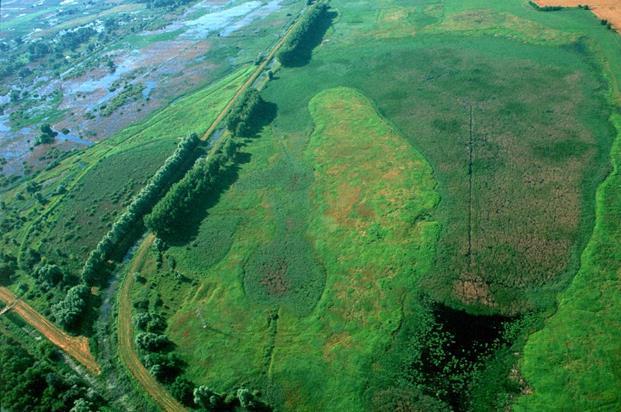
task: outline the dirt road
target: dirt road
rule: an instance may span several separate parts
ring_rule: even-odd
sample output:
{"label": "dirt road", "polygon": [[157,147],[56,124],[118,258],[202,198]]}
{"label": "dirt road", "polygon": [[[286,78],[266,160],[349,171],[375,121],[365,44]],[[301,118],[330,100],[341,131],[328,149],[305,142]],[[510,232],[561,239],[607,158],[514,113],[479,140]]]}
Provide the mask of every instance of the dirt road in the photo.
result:
{"label": "dirt road", "polygon": [[81,336],[76,337],[69,335],[53,324],[25,302],[19,299],[8,289],[4,287],[0,287],[0,300],[4,301],[8,306],[14,306],[11,310],[17,314],[29,324],[35,328],[51,342],[86,367],[92,373],[96,375],[100,374],[100,366],[90,352],[88,338]]}
{"label": "dirt road", "polygon": [[[119,353],[122,361],[126,366],[131,374],[159,406],[166,411],[182,411],[187,410],[179,403],[170,394],[148,371],[142,364],[136,352],[133,337],[132,308],[131,301],[131,291],[135,280],[131,274],[140,271],[144,263],[145,256],[155,239],[154,234],[149,234],[141,244],[123,281],[120,289],[119,298],[118,330],[119,346]],[[286,41],[289,35],[299,22],[299,17],[288,29],[250,76],[240,87],[200,139],[207,141],[219,127],[235,103],[257,79],[273,59],[278,51]]]}
{"label": "dirt road", "polygon": [[150,234],[142,243],[137,251],[130,268],[122,282],[119,298],[118,328],[119,350],[120,357],[130,373],[141,385],[144,389],[161,408],[166,411],[182,411],[187,410],[176,400],[169,393],[149,372],[143,365],[138,356],[134,345],[131,298],[131,291],[133,287],[135,279],[131,274],[141,270],[144,259],[155,238]]}
{"label": "dirt road", "polygon": [[552,6],[575,7],[582,5],[588,5],[594,14],[600,19],[605,19],[609,21],[617,31],[621,31],[621,0],[534,0],[540,6]]}

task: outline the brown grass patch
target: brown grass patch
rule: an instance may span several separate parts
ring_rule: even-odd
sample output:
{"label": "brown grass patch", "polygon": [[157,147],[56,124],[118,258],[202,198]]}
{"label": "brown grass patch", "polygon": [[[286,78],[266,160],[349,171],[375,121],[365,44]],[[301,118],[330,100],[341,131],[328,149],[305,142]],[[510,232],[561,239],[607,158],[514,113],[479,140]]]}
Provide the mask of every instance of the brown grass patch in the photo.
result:
{"label": "brown grass patch", "polygon": [[342,332],[340,333],[331,335],[327,340],[324,345],[323,352],[323,356],[324,360],[329,361],[331,360],[333,351],[339,346],[342,346],[346,348],[351,348],[352,344],[352,336],[347,332]]}
{"label": "brown grass patch", "polygon": [[470,304],[482,304],[486,306],[494,306],[493,299],[489,292],[489,287],[482,281],[477,279],[467,280],[462,279],[455,281],[453,287],[453,292],[462,302]]}
{"label": "brown grass patch", "polygon": [[287,278],[288,263],[283,259],[275,259],[262,267],[263,275],[260,281],[260,284],[265,287],[266,291],[273,296],[282,296],[289,290]]}

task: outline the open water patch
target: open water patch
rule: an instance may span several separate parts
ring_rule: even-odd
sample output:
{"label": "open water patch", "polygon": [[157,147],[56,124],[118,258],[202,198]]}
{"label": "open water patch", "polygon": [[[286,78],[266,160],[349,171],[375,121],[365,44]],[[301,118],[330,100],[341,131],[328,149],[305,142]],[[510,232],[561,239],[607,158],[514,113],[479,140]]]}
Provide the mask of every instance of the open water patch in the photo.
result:
{"label": "open water patch", "polygon": [[516,318],[494,315],[475,315],[440,304],[433,304],[431,308],[434,320],[434,325],[425,342],[419,364],[415,366],[422,374],[423,383],[430,395],[438,398],[450,405],[452,409],[459,412],[467,409],[469,389],[468,385],[475,373],[496,350],[508,343],[505,336],[506,327]]}

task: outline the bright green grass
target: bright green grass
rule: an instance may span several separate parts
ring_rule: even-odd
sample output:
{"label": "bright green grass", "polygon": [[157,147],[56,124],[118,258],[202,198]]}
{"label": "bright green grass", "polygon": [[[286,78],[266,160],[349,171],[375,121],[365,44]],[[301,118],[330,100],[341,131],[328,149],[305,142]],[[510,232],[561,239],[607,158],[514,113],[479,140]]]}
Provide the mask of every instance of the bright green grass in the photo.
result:
{"label": "bright green grass", "polygon": [[27,32],[30,28],[29,23],[36,18],[44,15],[51,12],[55,11],[55,7],[48,7],[40,10],[25,14],[21,16],[17,16],[7,21],[2,21],[2,29],[5,30],[14,29],[20,32]]}
{"label": "bright green grass", "polygon": [[597,219],[592,238],[582,256],[581,267],[570,287],[561,294],[557,313],[547,320],[543,329],[531,336],[524,350],[524,357],[521,363],[521,370],[532,391],[532,395],[520,398],[515,406],[515,410],[523,411],[538,410],[619,410],[621,406],[621,320],[621,296],[619,292],[621,285],[621,226],[617,215],[621,207],[621,177],[618,169],[621,156],[621,116],[615,115],[613,119],[620,133],[611,154],[614,170],[597,191]]}
{"label": "bright green grass", "polygon": [[[252,160],[241,167],[239,178],[222,196],[218,203],[209,209],[193,241],[184,246],[172,247],[167,254],[175,258],[178,272],[200,283],[194,292],[165,272],[171,270],[167,266],[160,272],[145,275],[158,285],[164,308],[182,304],[169,321],[169,333],[183,358],[188,362],[187,376],[197,383],[204,383],[224,391],[242,383],[264,390],[271,403],[289,410],[333,409],[358,410],[364,407],[369,383],[389,374],[386,365],[375,365],[377,376],[370,376],[367,368],[387,349],[404,316],[402,305],[416,292],[415,281],[429,266],[437,224],[419,219],[433,207],[438,199],[430,166],[377,112],[369,100],[354,89],[338,88],[321,93],[309,103],[316,127],[309,141],[305,134],[280,135],[277,129],[265,129],[258,139],[249,141],[246,149]],[[269,288],[273,283],[245,279],[246,262],[256,250],[284,235],[286,240],[275,244],[287,251],[298,235],[312,256],[310,262],[320,265],[326,279],[315,285],[321,297],[313,307],[307,297],[300,297],[295,278],[314,269],[293,265],[291,270],[280,273],[281,288]],[[148,284],[136,293],[136,299],[155,298]],[[258,294],[248,288],[266,288]],[[286,255],[276,248],[275,258]],[[314,165],[314,177],[306,177]]]}
{"label": "bright green grass", "polygon": [[[376,399],[372,388],[381,387],[369,375],[358,375],[357,380],[335,379],[313,351],[323,343],[311,334],[328,335],[310,321],[331,295],[331,270],[349,250],[343,238],[335,247],[331,238],[319,241],[334,228],[333,217],[313,220],[308,233],[315,233],[315,251],[325,260],[326,288],[314,311],[302,322],[284,299],[271,299],[246,289],[249,256],[259,246],[271,243],[284,217],[298,229],[299,215],[311,211],[312,220],[318,204],[300,202],[297,191],[280,190],[296,167],[304,177],[309,159],[299,155],[305,136],[322,122],[306,110],[311,99],[327,89],[344,86],[362,91],[433,166],[441,201],[431,215],[442,227],[438,242],[438,259],[431,265],[423,291],[457,306],[463,305],[465,292],[457,299],[455,282],[464,272],[464,248],[467,232],[467,148],[469,137],[469,112],[473,108],[474,166],[475,243],[483,272],[474,274],[477,310],[515,312],[548,307],[578,269],[579,257],[592,229],[595,188],[607,170],[607,156],[613,134],[608,118],[612,108],[605,98],[609,87],[619,84],[616,71],[600,67],[617,67],[621,59],[617,37],[601,28],[589,13],[577,10],[540,14],[522,1],[496,2],[477,1],[352,3],[336,0],[331,3],[340,13],[334,26],[308,66],[279,71],[277,80],[269,84],[264,96],[278,105],[279,115],[268,132],[248,147],[252,162],[243,166],[239,180],[210,211],[191,244],[173,247],[170,253],[177,258],[179,270],[193,279],[204,279],[195,295],[164,272],[154,275],[164,301],[183,308],[172,318],[170,331],[187,359],[203,359],[189,364],[188,377],[224,389],[240,383],[263,387],[275,404],[294,409],[308,404],[329,409],[356,408],[360,399]],[[610,352],[590,349],[588,340],[577,340],[576,354],[590,351],[593,360],[604,367],[595,379],[587,363],[574,370],[574,357],[566,358],[563,345],[542,345],[536,336],[525,352],[524,375],[537,394],[519,400],[529,410],[569,408],[557,390],[594,400],[599,386],[604,394],[616,392],[616,366],[609,364]],[[348,361],[343,370],[351,376],[363,368],[385,378],[379,364],[402,368],[406,353],[418,348],[394,345],[390,355],[374,358],[375,362],[337,356],[334,362]],[[608,324],[589,324],[589,317],[574,318],[573,329],[566,329],[553,317],[542,333],[549,341],[563,341],[571,330],[594,328],[603,341]],[[357,272],[347,278],[352,287],[329,307],[338,311],[340,301],[351,311],[359,308],[352,301],[366,302],[365,309],[373,313],[373,304],[353,287],[363,276]],[[335,186],[322,195],[317,188],[322,182],[317,173],[312,191],[314,202],[321,198],[321,211],[341,210],[328,204],[331,197],[346,203],[351,191],[339,192]],[[357,234],[356,241],[385,236],[381,223]],[[300,355],[299,336],[312,343],[308,362]],[[513,363],[498,368],[495,382],[508,380]],[[567,365],[561,381],[551,372],[561,358]],[[351,245],[361,258],[375,257],[372,246],[358,249]],[[495,405],[511,402],[504,393],[498,393]],[[231,338],[239,352],[248,356],[230,356]],[[415,302],[407,317],[422,316]],[[383,345],[384,334],[364,338]],[[360,381],[372,392],[360,397]],[[342,403],[326,405],[327,393]],[[271,307],[281,306],[277,323]],[[348,184],[358,181],[344,169]],[[558,317],[572,310],[565,303]],[[260,301],[268,300],[270,304],[260,312]],[[395,319],[385,315],[385,329]],[[374,299],[391,307],[390,299]],[[406,285],[403,290],[414,291],[416,286]],[[275,167],[284,159],[291,164]],[[579,390],[562,385],[575,383]],[[370,347],[360,344],[361,353]],[[407,332],[416,335],[416,326]]]}
{"label": "bright green grass", "polygon": [[122,142],[129,144],[138,144],[153,139],[171,137],[182,137],[193,131],[201,135],[211,124],[252,70],[252,66],[245,66],[218,81],[186,96],[179,98],[141,123],[130,126],[111,138],[109,144],[116,144]]}
{"label": "bright green grass", "polygon": [[165,32],[149,35],[132,34],[124,38],[123,41],[128,43],[134,48],[142,48],[156,42],[173,40],[184,31],[180,29],[178,30]]}
{"label": "bright green grass", "polygon": [[[57,264],[69,273],[77,274],[89,252],[108,229],[114,218],[127,204],[176,147],[176,140],[192,132],[203,133],[212,122],[250,73],[251,67],[244,67],[215,83],[179,99],[142,122],[132,125],[114,136],[63,161],[58,167],[40,174],[35,180],[42,185],[50,201],[45,208],[37,207],[26,199],[24,214],[30,221],[18,230],[22,231],[24,249],[29,248],[40,251],[47,261]],[[36,307],[46,308],[56,298],[35,293],[28,298]],[[67,189],[66,195],[56,196],[50,195],[62,183]],[[20,280],[33,284],[32,279],[26,274]],[[13,238],[21,239],[18,231]],[[24,191],[23,185],[15,191]],[[61,290],[49,293],[62,294]]]}

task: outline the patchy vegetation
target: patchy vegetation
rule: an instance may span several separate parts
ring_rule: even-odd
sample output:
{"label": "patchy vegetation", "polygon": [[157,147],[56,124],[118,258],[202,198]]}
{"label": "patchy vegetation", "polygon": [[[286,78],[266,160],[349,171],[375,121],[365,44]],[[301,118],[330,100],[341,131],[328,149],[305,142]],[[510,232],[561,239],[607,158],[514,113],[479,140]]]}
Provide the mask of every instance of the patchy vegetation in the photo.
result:
{"label": "patchy vegetation", "polygon": [[0,361],[3,366],[1,373],[0,388],[2,392],[1,405],[7,410],[34,411],[78,411],[99,409],[105,405],[106,401],[83,380],[63,366],[60,353],[48,343],[42,342],[38,348],[31,353],[23,347],[4,330],[0,336]]}
{"label": "patchy vegetation", "polygon": [[[0,133],[20,133],[32,155],[16,170],[13,152],[0,159],[0,186],[0,282],[2,289],[0,352],[11,366],[1,380],[11,409],[80,410],[103,408],[150,409],[149,399],[136,397],[131,378],[163,409],[248,410],[582,410],[620,408],[617,289],[620,271],[618,175],[621,39],[597,5],[574,8],[528,1],[358,2],[245,2],[207,8],[202,2],[147,0],[110,6],[64,4],[62,12],[41,9],[42,22],[55,17],[58,25],[24,33],[36,13],[18,16],[9,8],[8,38],[0,40],[1,61],[12,60],[0,73],[13,84],[0,90]],[[61,360],[38,350],[17,314],[55,341],[46,330],[80,346],[73,356],[96,375],[86,383],[75,379]],[[137,112],[154,110],[171,91],[222,76],[221,80],[179,99],[142,121]],[[151,59],[149,69],[127,60],[126,48]],[[61,91],[43,76],[51,70],[66,82]],[[139,121],[118,134],[110,132],[127,116]],[[287,27],[288,38],[277,40],[269,27]],[[87,110],[75,112],[67,100],[76,97]],[[98,9],[98,17],[77,13],[80,7]],[[88,337],[67,335],[47,320]],[[77,145],[112,135],[104,141],[78,150]],[[85,387],[91,386],[105,391],[106,400]],[[105,86],[89,84],[93,72]],[[272,14],[264,25],[248,23]],[[268,56],[257,51],[276,44]]]}

